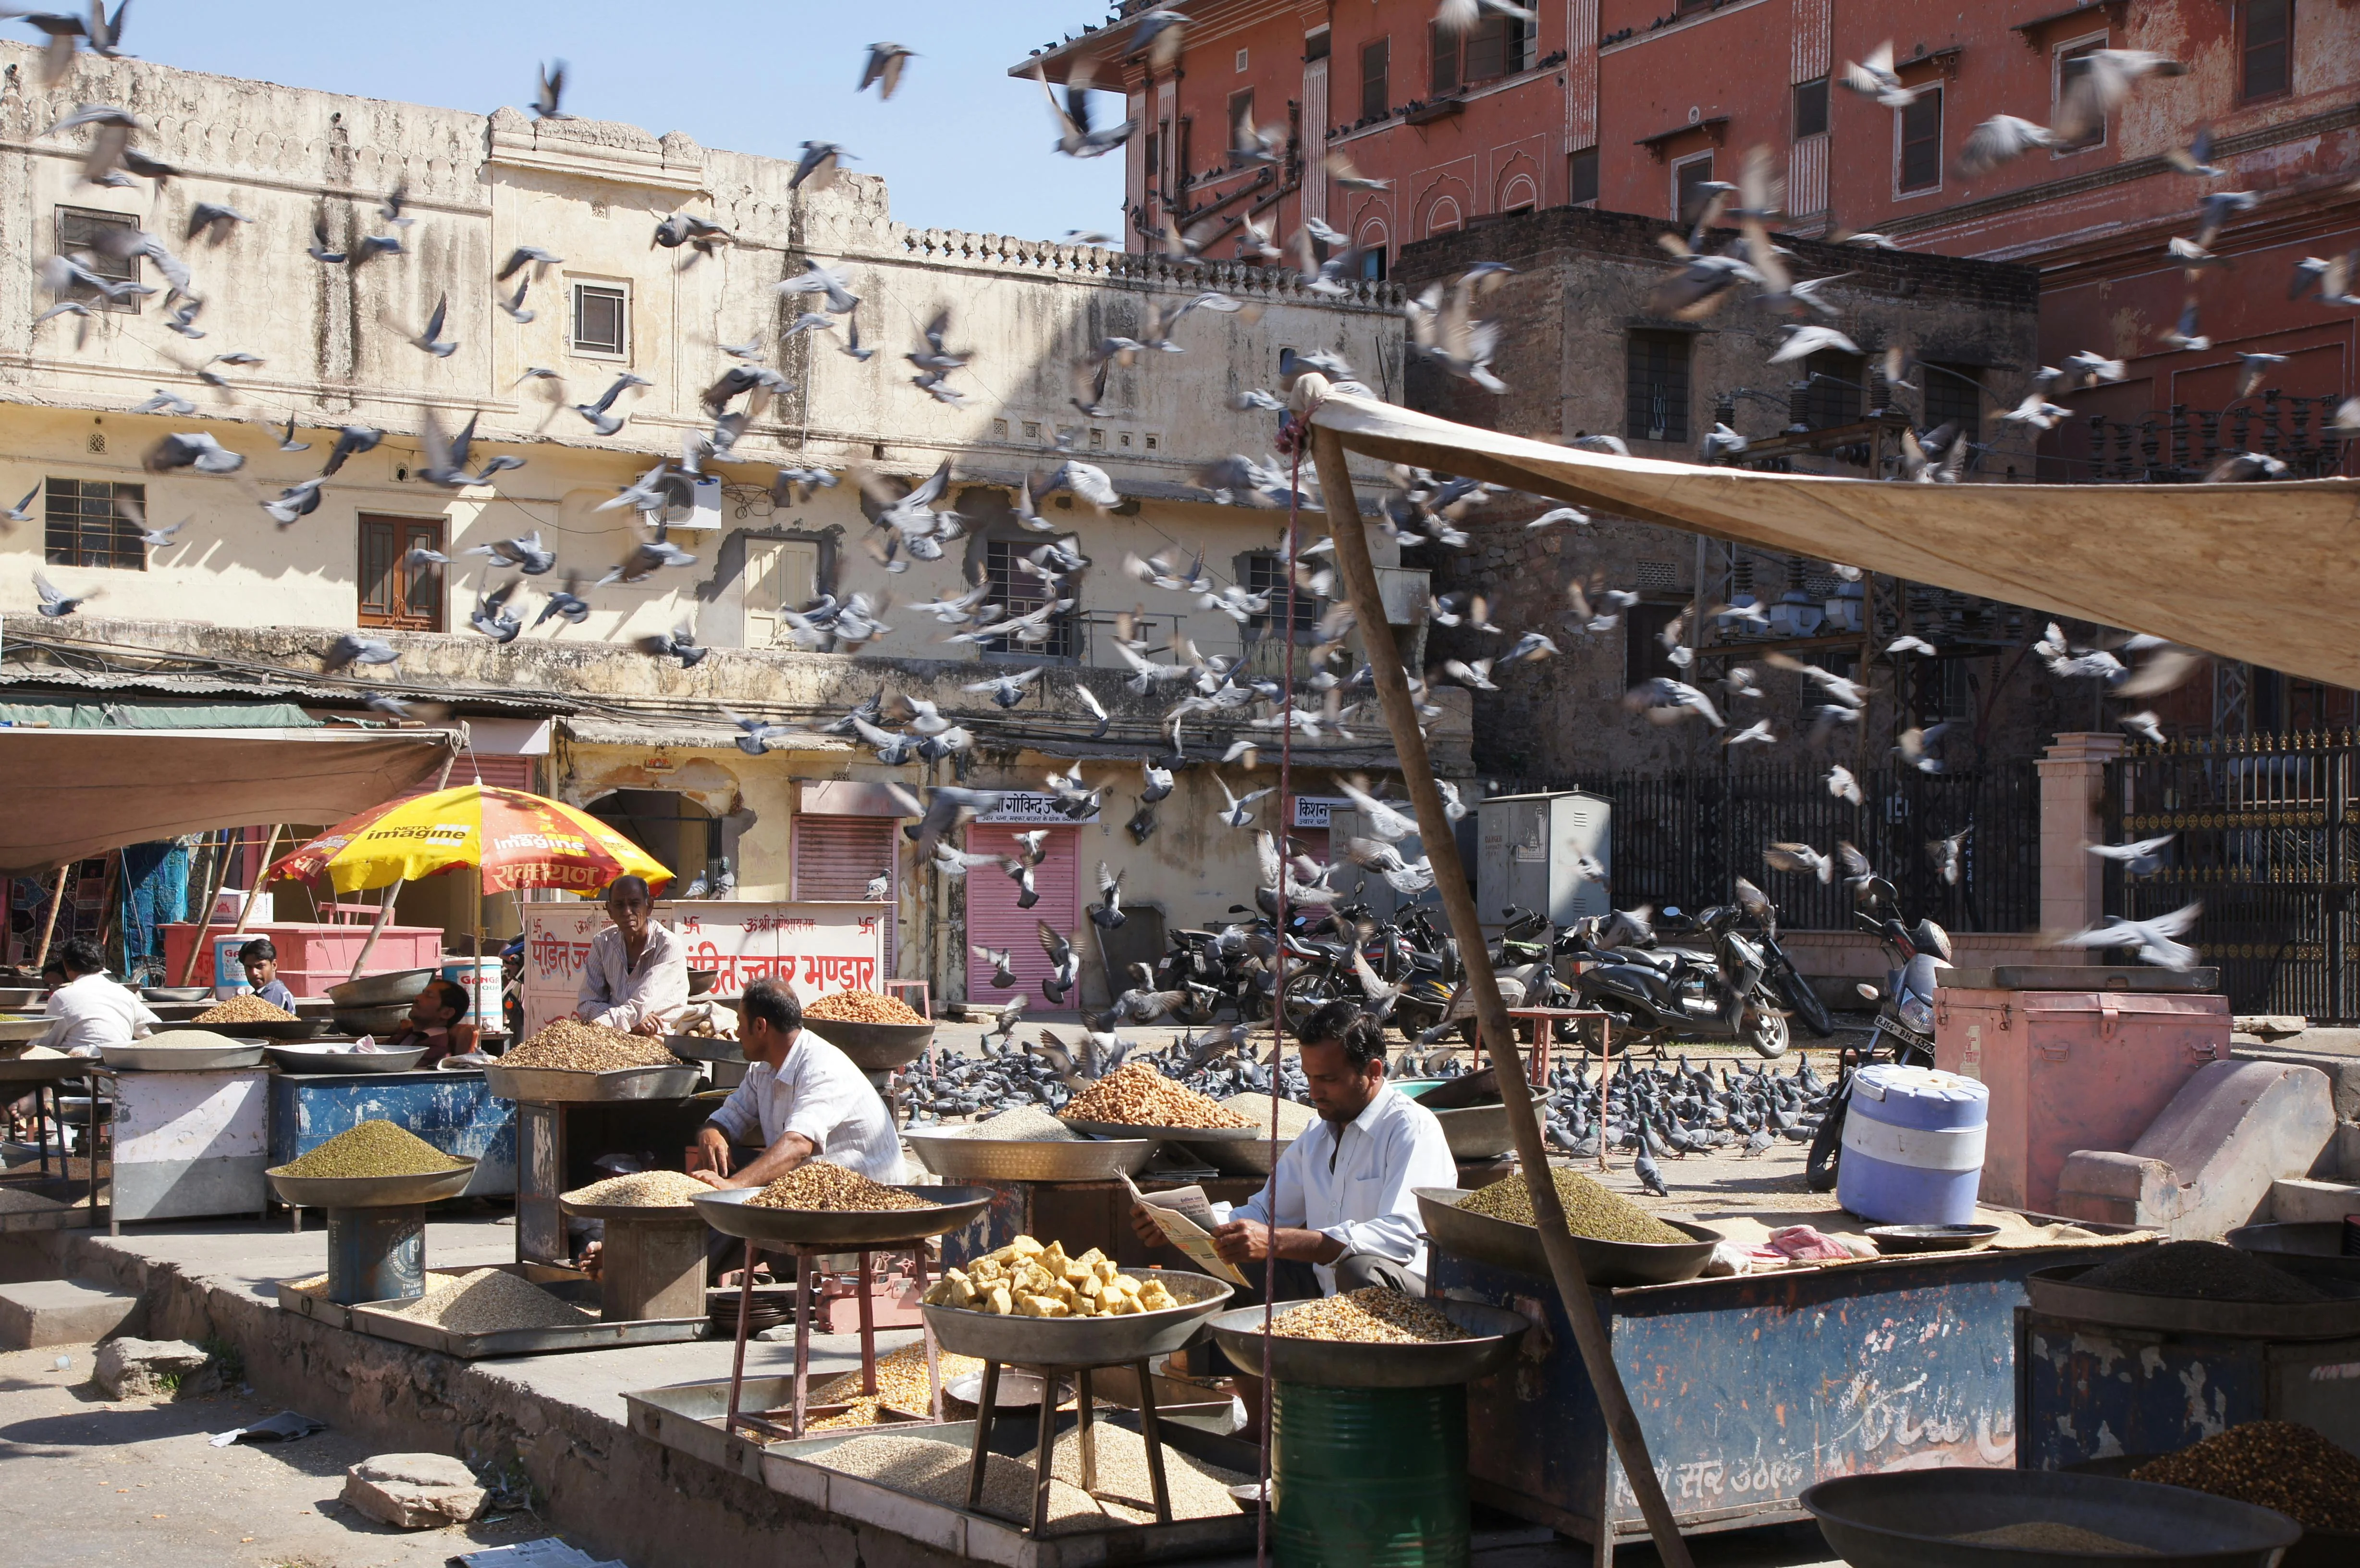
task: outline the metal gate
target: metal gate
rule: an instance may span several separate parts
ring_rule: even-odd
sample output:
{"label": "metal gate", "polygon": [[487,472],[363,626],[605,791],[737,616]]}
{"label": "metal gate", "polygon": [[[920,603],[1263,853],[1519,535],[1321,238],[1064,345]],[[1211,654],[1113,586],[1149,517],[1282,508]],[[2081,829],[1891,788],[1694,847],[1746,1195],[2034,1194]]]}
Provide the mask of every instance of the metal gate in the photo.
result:
{"label": "metal gate", "polygon": [[2155,875],[2133,879],[2108,864],[2105,908],[2136,920],[2156,917],[2201,899],[2204,908],[2189,940],[2199,948],[2202,964],[2218,965],[2234,1012],[2298,1015],[2335,1026],[2360,1022],[2360,1001],[2354,989],[2354,863],[2350,803],[2357,735],[2344,730],[2235,736],[2135,746],[2109,766],[2108,819],[2112,842],[2174,835]]}

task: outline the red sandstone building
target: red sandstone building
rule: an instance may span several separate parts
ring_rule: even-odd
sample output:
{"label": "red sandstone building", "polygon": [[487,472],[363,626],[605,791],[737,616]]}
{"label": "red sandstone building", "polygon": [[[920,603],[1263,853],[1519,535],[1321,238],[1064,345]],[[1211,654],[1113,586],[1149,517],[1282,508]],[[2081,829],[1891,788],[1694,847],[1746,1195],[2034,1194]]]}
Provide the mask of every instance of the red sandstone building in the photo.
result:
{"label": "red sandstone building", "polygon": [[[2340,449],[2322,436],[2330,409],[2355,388],[2353,308],[2288,295],[2296,262],[2360,245],[2359,5],[2345,0],[2011,1],[1539,0],[1532,24],[1494,15],[1462,35],[1434,27],[1435,0],[1165,0],[1192,18],[1178,60],[1161,69],[1130,49],[1136,25],[1121,18],[1035,55],[1016,70],[1122,90],[1139,130],[1128,146],[1126,244],[1151,249],[1170,217],[1213,257],[1235,255],[1247,221],[1285,237],[1309,217],[1366,246],[1366,269],[1390,268],[1404,245],[1526,209],[1584,204],[1673,220],[1698,180],[1732,178],[1745,147],[1768,145],[1785,169],[1786,229],[1804,236],[1872,230],[1909,249],[2032,264],[2041,270],[2041,359],[2051,365],[2081,349],[2131,361],[2126,380],[2074,397],[2075,419],[2045,444],[2044,467],[2061,479],[2186,476],[2220,446],[2276,450],[2309,473],[2333,470]],[[1977,178],[1961,173],[1958,156],[1973,126],[2000,113],[2048,124],[2083,53],[2097,48],[2154,49],[2187,65],[2186,74],[2144,81],[2093,145],[2068,152],[2037,151]],[[2170,236],[2191,234],[2203,195],[2233,190],[2258,195],[2212,247],[2231,264],[2188,282],[2164,249]],[[1889,39],[1914,103],[1898,110],[1843,88],[1841,71]],[[1287,139],[1274,164],[1233,158],[1231,127],[1242,117]],[[2167,158],[2209,128],[2217,179],[2180,174]],[[2208,348],[2178,349],[2164,341],[2192,288]],[[2236,397],[2240,351],[2283,354],[2251,397]],[[1389,189],[1357,189],[1326,171],[1330,153]]]}

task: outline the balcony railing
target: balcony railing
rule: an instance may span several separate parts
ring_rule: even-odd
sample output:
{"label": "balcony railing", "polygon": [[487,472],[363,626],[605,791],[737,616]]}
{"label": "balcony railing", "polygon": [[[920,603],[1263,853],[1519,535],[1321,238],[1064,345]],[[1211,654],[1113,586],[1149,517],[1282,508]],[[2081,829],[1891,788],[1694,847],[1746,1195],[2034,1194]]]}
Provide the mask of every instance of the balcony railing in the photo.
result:
{"label": "balcony railing", "polygon": [[2191,483],[2201,482],[2223,452],[2258,452],[2288,463],[2291,477],[2322,477],[2344,472],[2345,437],[2333,427],[2338,396],[2289,397],[2273,388],[2223,409],[2192,409],[2181,403],[2134,421],[2093,416],[2060,428],[2065,439],[2061,479],[2081,483]]}

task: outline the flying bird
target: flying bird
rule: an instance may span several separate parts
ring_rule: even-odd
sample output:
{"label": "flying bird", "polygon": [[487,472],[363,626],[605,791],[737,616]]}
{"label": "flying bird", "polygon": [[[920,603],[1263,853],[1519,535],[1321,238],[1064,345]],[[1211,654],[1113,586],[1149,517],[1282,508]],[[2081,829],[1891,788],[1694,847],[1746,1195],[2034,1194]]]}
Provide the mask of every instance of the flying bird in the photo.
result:
{"label": "flying bird", "polygon": [[870,45],[856,92],[864,92],[873,84],[878,86],[880,100],[890,100],[897,89],[907,60],[914,56],[912,51],[896,42],[880,42]]}
{"label": "flying bird", "polygon": [[2200,954],[2196,947],[2173,940],[2191,931],[2203,909],[2200,899],[2169,913],[2143,921],[2113,916],[2097,927],[2060,939],[2056,945],[2089,949],[2133,948],[2141,961],[2176,970],[2185,970],[2194,965]]}

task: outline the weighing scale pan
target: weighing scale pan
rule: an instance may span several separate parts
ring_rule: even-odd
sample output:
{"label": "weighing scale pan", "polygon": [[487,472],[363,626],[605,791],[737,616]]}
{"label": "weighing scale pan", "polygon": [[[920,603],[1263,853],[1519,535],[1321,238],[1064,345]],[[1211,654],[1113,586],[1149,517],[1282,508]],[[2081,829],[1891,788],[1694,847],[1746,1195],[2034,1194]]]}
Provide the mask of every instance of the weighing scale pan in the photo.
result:
{"label": "weighing scale pan", "polygon": [[326,996],[338,1010],[350,1010],[412,1002],[427,984],[437,976],[439,971],[430,968],[416,969],[373,974],[329,986]]}
{"label": "weighing scale pan", "polygon": [[2243,1338],[2319,1339],[2360,1335],[2360,1284],[2319,1274],[2304,1274],[2305,1282],[2343,1300],[2291,1304],[2199,1299],[2092,1288],[2075,1281],[2096,1264],[2082,1264],[2038,1269],[2027,1276],[2026,1290],[2031,1310],[2044,1315],[2105,1326],[2190,1334],[2220,1334]]}
{"label": "weighing scale pan", "polygon": [[1171,1308],[1129,1315],[1048,1319],[1000,1314],[925,1302],[920,1308],[942,1351],[1022,1366],[1092,1367],[1128,1363],[1180,1350],[1196,1339],[1205,1322],[1233,1295],[1232,1286],[1208,1276],[1175,1270],[1137,1270],[1134,1278],[1161,1280],[1180,1304]]}
{"label": "weighing scale pan", "polygon": [[911,1210],[820,1212],[752,1206],[747,1202],[761,1190],[755,1188],[730,1189],[696,1196],[694,1206],[715,1230],[759,1244],[854,1251],[906,1246],[963,1227],[988,1205],[992,1194],[971,1187],[903,1186],[893,1189],[918,1196],[934,1206]]}
{"label": "weighing scale pan", "polygon": [[56,1021],[49,1017],[37,1015],[27,1017],[0,1017],[0,1042],[28,1044],[47,1032]]}
{"label": "weighing scale pan", "polygon": [[694,1066],[645,1066],[602,1073],[589,1073],[559,1069],[507,1067],[495,1061],[483,1069],[490,1093],[499,1098],[537,1103],[578,1103],[671,1100],[685,1097],[700,1085],[700,1073]]}
{"label": "weighing scale pan", "polygon": [[1998,1225],[1972,1224],[1873,1225],[1864,1231],[1884,1256],[1978,1250],[1987,1246],[2001,1233]]}
{"label": "weighing scale pan", "polygon": [[979,1139],[952,1132],[908,1131],[902,1137],[926,1168],[942,1178],[1032,1181],[1110,1181],[1141,1171],[1155,1150],[1153,1138],[1117,1138],[1064,1141]]}
{"label": "weighing scale pan", "polygon": [[292,1207],[334,1210],[409,1206],[461,1195],[474,1177],[477,1161],[458,1156],[462,1162],[454,1169],[425,1174],[386,1176],[328,1177],[299,1177],[283,1174],[283,1166],[265,1172],[279,1200]]}
{"label": "weighing scale pan", "polygon": [[[1436,1300],[1426,1301],[1472,1337],[1459,1341],[1413,1344],[1331,1342],[1276,1334],[1269,1336],[1271,1376],[1279,1382],[1329,1388],[1425,1388],[1465,1383],[1491,1374],[1512,1359],[1531,1322],[1519,1312],[1479,1303]],[[1238,1366],[1259,1372],[1263,1352],[1262,1307],[1255,1306],[1223,1312],[1209,1322],[1214,1339]],[[1276,1309],[1280,1315],[1300,1303],[1282,1302]]]}
{"label": "weighing scale pan", "polygon": [[[2282,1514],[2185,1489],[2085,1475],[2032,1471],[1947,1468],[1847,1476],[1820,1482],[1801,1492],[1800,1506],[1816,1517],[1829,1543],[1852,1568],[2086,1568],[2096,1563],[2137,1563],[2143,1568],[2268,1568],[2301,1534],[2301,1526]],[[2069,1525],[2147,1549],[2135,1556],[1958,1541],[1957,1536],[2036,1521]]]}
{"label": "weighing scale pan", "polygon": [[683,1224],[704,1225],[708,1223],[694,1204],[639,1206],[627,1205],[578,1203],[560,1196],[560,1209],[566,1214],[589,1219],[647,1223],[678,1222]]}
{"label": "weighing scale pan", "polygon": [[1510,1151],[1513,1146],[1504,1104],[1495,1103],[1432,1112],[1444,1131],[1453,1159],[1461,1162],[1494,1159]]}
{"label": "weighing scale pan", "polygon": [[223,1071],[256,1067],[262,1063],[265,1048],[262,1042],[224,1039],[217,1048],[174,1046],[106,1045],[99,1047],[101,1059],[108,1069],[121,1071],[162,1072]]}
{"label": "weighing scale pan", "polygon": [[744,1062],[741,1042],[732,1037],[685,1035],[667,1035],[663,1043],[674,1055],[687,1061]]}
{"label": "weighing scale pan", "polygon": [[931,1044],[935,1028],[934,1023],[901,1024],[862,1023],[807,1018],[805,1027],[844,1052],[862,1072],[874,1073],[901,1068],[917,1061]]}
{"label": "weighing scale pan", "polygon": [[1251,1127],[1233,1128],[1196,1128],[1093,1121],[1060,1116],[1060,1119],[1076,1131],[1100,1138],[1115,1139],[1144,1138],[1194,1144],[1214,1142],[1243,1141],[1266,1138],[1266,1129]]}
{"label": "weighing scale pan", "polygon": [[366,1052],[333,1051],[320,1046],[275,1044],[266,1048],[269,1056],[282,1070],[298,1073],[385,1073],[403,1072],[415,1068],[425,1053],[426,1046]]}
{"label": "weighing scale pan", "polygon": [[[1457,1205],[1472,1193],[1461,1189],[1414,1189],[1427,1235],[1444,1251],[1546,1279],[1550,1273],[1537,1228],[1462,1210]],[[1668,1219],[1664,1222],[1697,1239],[1688,1244],[1633,1244],[1605,1241],[1575,1234],[1573,1237],[1588,1281],[1593,1287],[1638,1286],[1682,1282],[1700,1276],[1721,1236],[1705,1225]]]}

